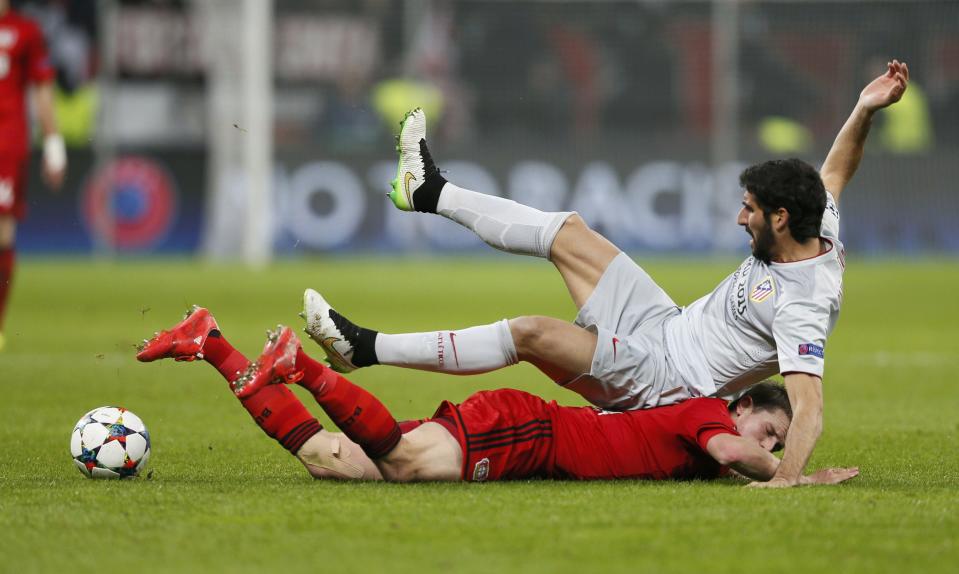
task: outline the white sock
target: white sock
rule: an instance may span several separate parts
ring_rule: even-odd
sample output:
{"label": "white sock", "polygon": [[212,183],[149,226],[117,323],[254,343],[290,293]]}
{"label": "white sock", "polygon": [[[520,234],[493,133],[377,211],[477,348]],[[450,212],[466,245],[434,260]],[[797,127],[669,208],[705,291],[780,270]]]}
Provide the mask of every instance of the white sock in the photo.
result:
{"label": "white sock", "polygon": [[437,205],[437,213],[470,229],[491,247],[512,253],[549,258],[550,248],[563,223],[573,213],[569,212],[546,212],[509,200],[464,189],[447,182],[441,191]]}
{"label": "white sock", "polygon": [[519,361],[509,328],[508,321],[504,320],[492,324],[468,328],[463,330],[402,334],[390,334],[378,333],[375,342],[376,359],[381,364],[462,375],[483,373],[515,364]]}

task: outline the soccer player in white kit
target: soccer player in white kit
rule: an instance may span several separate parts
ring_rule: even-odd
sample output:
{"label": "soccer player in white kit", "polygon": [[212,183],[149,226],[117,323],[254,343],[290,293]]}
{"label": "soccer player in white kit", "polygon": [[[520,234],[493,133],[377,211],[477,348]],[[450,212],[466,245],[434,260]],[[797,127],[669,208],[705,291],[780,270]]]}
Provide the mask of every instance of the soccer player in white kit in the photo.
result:
{"label": "soccer player in white kit", "polygon": [[693,397],[734,395],[777,372],[783,375],[794,413],[781,465],[772,481],[753,485],[775,487],[797,485],[822,429],[822,382],[826,341],[839,316],[845,253],[839,238],[839,214],[836,202],[859,165],[873,113],[900,100],[908,84],[907,64],[892,60],[883,74],[865,86],[853,111],[839,133],[819,173],[801,160],[775,160],[752,166],[739,177],[745,193],[738,220],[750,236],[751,255],[711,293],[681,309],[637,264],[573,213],[546,213],[511,201],[460,188],[446,181],[434,164],[425,143],[425,115],[416,109],[405,118],[398,141],[399,166],[390,197],[399,209],[437,213],[466,226],[492,246],[505,251],[548,258],[557,267],[579,311],[574,324],[550,317],[522,317],[466,329],[392,335],[356,326],[332,308],[317,292],[308,289],[303,299],[308,334],[325,349],[332,365],[343,372],[377,363],[459,374],[483,373],[527,360],[560,384],[606,410],[631,410],[667,405]]}

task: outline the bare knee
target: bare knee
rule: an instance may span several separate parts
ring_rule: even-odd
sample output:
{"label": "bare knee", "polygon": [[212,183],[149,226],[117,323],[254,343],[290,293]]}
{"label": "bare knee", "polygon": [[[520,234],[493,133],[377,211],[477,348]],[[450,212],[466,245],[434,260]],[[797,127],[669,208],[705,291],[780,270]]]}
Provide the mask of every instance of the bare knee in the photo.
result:
{"label": "bare knee", "polygon": [[509,320],[509,326],[515,348],[519,359],[528,361],[530,357],[537,357],[545,334],[551,322],[558,321],[553,318],[541,316],[522,316]]}
{"label": "bare knee", "polygon": [[416,474],[413,470],[412,465],[407,462],[402,462],[392,463],[387,460],[379,460],[378,467],[384,479],[389,482],[405,483],[412,482],[416,479]]}
{"label": "bare knee", "polygon": [[582,217],[577,213],[573,213],[565,220],[554,241],[551,248],[551,259],[562,254],[572,246],[578,245],[585,241],[594,237],[594,233]]}

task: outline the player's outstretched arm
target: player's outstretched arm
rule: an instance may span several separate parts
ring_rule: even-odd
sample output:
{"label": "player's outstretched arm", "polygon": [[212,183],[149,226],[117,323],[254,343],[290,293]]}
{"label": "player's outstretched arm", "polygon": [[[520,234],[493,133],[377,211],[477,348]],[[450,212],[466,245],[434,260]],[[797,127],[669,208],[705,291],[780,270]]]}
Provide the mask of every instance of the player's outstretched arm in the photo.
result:
{"label": "player's outstretched arm", "polygon": [[35,105],[42,133],[44,138],[43,149],[43,179],[52,190],[59,190],[63,183],[65,176],[67,164],[66,151],[64,141],[57,128],[55,111],[53,82],[49,81],[36,86],[34,93]]}
{"label": "player's outstretched arm", "polygon": [[749,485],[755,487],[784,487],[795,486],[801,483],[802,474],[821,433],[823,404],[822,393],[822,381],[819,377],[803,373],[790,373],[785,376],[785,385],[793,411],[793,417],[786,437],[784,455],[774,477],[767,482],[759,482]]}
{"label": "player's outstretched arm", "polygon": [[732,434],[723,433],[713,436],[707,443],[707,452],[719,463],[730,468],[742,476],[760,481],[766,481],[773,478],[780,463],[778,458],[761,447],[757,443]]}
{"label": "player's outstretched arm", "polygon": [[825,188],[838,200],[841,193],[855,173],[862,158],[865,141],[868,135],[873,115],[876,111],[899,101],[907,88],[909,77],[909,71],[906,63],[893,60],[888,63],[886,72],[872,81],[864,88],[854,109],[837,136],[821,169],[821,175]]}

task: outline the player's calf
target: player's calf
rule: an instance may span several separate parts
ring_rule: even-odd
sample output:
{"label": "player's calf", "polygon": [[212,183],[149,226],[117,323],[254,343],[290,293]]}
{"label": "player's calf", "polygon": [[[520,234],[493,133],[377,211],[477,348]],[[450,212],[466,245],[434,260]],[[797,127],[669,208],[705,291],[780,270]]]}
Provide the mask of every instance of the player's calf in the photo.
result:
{"label": "player's calf", "polygon": [[436,213],[454,221],[471,230],[492,247],[511,253],[547,258],[556,236],[570,212],[546,212],[502,198],[468,190],[447,182],[435,165],[426,144],[426,118],[423,111],[417,108],[408,113],[402,122],[397,141],[399,160],[396,177],[392,182],[393,189],[388,196],[400,210]]}

